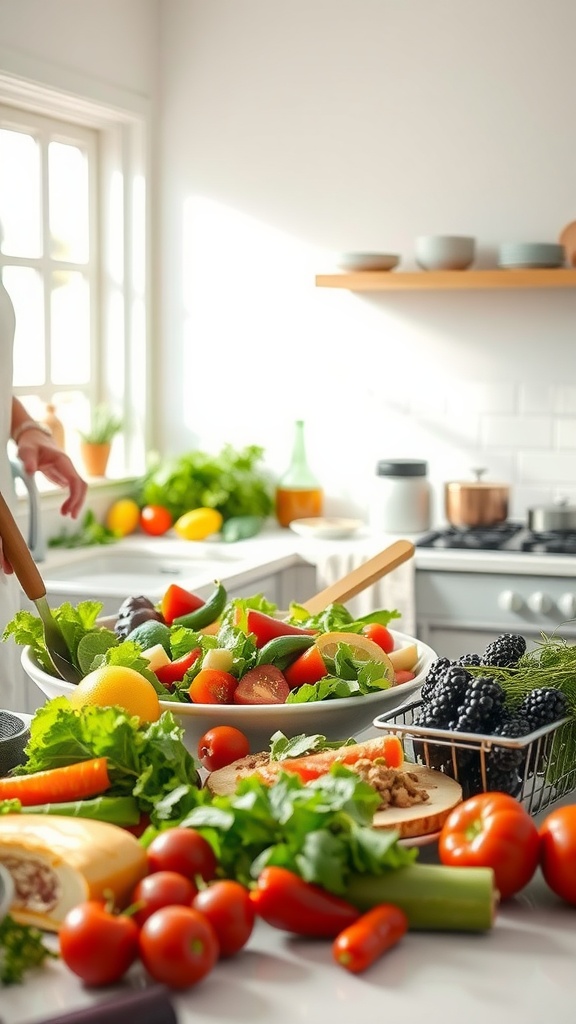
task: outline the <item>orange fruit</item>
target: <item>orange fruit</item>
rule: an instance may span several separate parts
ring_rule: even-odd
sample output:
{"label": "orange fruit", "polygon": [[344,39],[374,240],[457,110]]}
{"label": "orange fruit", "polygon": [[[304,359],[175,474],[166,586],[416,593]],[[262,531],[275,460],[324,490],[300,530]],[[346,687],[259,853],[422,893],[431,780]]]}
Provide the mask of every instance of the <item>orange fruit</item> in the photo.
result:
{"label": "orange fruit", "polygon": [[139,718],[142,723],[156,721],[160,716],[161,711],[158,696],[151,682],[134,669],[125,666],[105,665],[94,670],[82,679],[69,698],[72,706],[78,710],[89,706],[110,707],[118,707]]}
{"label": "orange fruit", "polygon": [[355,660],[369,662],[375,662],[383,665],[383,678],[387,678],[392,682],[394,678],[394,667],[389,657],[377,643],[360,634],[341,632],[330,632],[318,635],[315,640],[315,645],[322,655],[332,658],[334,657],[339,644],[346,644],[352,649]]}
{"label": "orange fruit", "polygon": [[125,498],[114,502],[110,507],[106,515],[106,526],[112,531],[119,536],[125,536],[134,532],[138,527],[140,520],[140,511],[139,507],[135,501],[131,499]]}

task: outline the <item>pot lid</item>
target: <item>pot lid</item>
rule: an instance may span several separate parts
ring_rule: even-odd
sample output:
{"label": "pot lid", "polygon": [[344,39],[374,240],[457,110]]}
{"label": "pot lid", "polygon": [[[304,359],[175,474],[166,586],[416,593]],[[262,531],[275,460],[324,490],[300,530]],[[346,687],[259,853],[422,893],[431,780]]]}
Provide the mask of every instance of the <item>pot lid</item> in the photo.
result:
{"label": "pot lid", "polygon": [[428,467],[427,461],[410,459],[387,459],[378,461],[376,469],[377,476],[398,477],[421,477],[426,476]]}

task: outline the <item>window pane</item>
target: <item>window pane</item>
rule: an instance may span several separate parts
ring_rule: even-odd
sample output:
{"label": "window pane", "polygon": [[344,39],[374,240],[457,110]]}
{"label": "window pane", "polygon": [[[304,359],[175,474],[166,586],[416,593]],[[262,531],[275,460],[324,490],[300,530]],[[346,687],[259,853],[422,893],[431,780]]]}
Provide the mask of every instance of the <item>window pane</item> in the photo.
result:
{"label": "window pane", "polygon": [[30,268],[5,266],[3,273],[3,280],[14,306],[16,321],[14,348],[14,371],[13,382],[15,386],[36,386],[44,383],[46,370],[45,363],[44,308],[43,283],[40,273]]}
{"label": "window pane", "polygon": [[52,276],[51,319],[52,352],[51,375],[52,382],[59,385],[72,384],[82,385],[90,381],[90,314],[88,285],[82,274],[78,272],[56,271]]}
{"label": "window pane", "polygon": [[3,238],[1,247],[4,254],[22,257],[36,258],[41,255],[40,180],[40,147],[31,135],[1,128],[0,133],[0,234]]}
{"label": "window pane", "polygon": [[85,154],[76,146],[52,141],[49,146],[49,219],[51,235],[51,254],[54,259],[85,264],[88,260],[88,164]]}

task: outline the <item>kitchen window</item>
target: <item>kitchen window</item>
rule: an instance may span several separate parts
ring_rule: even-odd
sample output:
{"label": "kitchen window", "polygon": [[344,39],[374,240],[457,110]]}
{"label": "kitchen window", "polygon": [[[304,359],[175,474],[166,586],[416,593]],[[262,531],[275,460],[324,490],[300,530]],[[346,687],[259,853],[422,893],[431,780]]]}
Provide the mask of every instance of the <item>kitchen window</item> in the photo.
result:
{"label": "kitchen window", "polygon": [[148,440],[146,433],[149,407],[147,261],[147,171],[145,149],[146,119],[142,113],[104,106],[84,97],[55,91],[0,74],[0,274],[15,306],[14,390],[35,418],[43,419],[50,404],[64,425],[66,449],[81,469],[79,431],[87,427],[96,404],[106,403],[124,422],[123,432],[114,439],[108,473],[112,478],[142,473]]}

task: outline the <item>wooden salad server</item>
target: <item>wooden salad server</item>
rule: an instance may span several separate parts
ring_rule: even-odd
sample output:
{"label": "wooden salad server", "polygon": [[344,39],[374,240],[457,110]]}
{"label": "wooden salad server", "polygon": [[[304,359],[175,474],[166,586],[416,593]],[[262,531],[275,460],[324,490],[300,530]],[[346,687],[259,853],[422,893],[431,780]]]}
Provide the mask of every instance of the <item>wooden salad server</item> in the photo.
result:
{"label": "wooden salad server", "polygon": [[71,659],[71,655],[60,627],[52,613],[46,597],[46,587],[31,553],[5,500],[0,493],[0,534],[5,555],[11,564],[25,594],[35,605],[43,623],[45,643],[56,675],[68,682],[76,684],[80,681],[81,676]]}
{"label": "wooden salad server", "polygon": [[396,541],[340,579],[306,601],[302,602],[302,606],[312,615],[318,614],[330,604],[335,603],[344,603],[377,581],[413,556],[415,549],[414,544],[407,540],[401,539]]}

